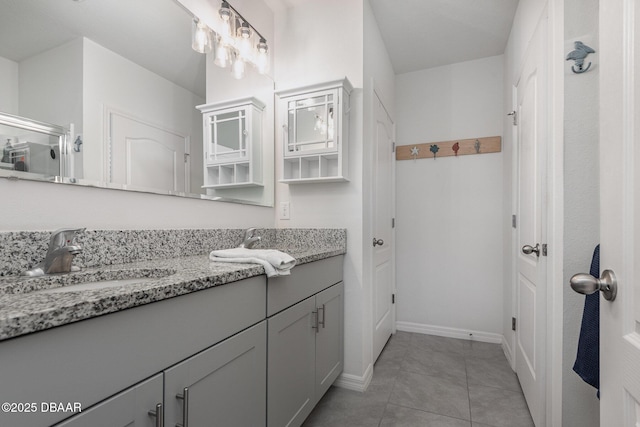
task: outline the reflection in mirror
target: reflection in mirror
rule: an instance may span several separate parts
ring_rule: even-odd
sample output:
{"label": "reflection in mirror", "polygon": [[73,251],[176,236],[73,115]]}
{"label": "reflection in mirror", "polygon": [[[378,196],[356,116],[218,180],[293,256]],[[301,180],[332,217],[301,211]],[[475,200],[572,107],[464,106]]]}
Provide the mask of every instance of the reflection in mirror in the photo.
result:
{"label": "reflection in mirror", "polygon": [[[204,73],[207,56],[191,50],[191,30],[193,16],[175,0],[110,0],[106,2],[81,2],[66,0],[36,0],[24,1],[0,0],[0,112],[37,122],[51,123],[53,127],[66,129],[66,145],[37,132],[21,133],[12,128],[0,127],[0,146],[3,150],[0,166],[0,176],[17,176],[28,179],[50,180],[55,175],[64,176],[55,180],[104,187],[269,205],[273,205],[273,184],[251,189],[204,190],[202,114],[194,107],[210,102],[210,93],[221,93],[229,99],[243,97],[249,89],[252,96],[273,97],[273,82],[268,76],[253,77],[247,85],[235,80],[228,69],[212,78]],[[239,136],[242,124],[237,120],[224,127],[226,149],[237,152],[241,149]],[[273,151],[265,153],[263,170],[273,173]],[[272,176],[265,176],[266,182],[273,181]],[[208,76],[210,88],[204,84]]]}

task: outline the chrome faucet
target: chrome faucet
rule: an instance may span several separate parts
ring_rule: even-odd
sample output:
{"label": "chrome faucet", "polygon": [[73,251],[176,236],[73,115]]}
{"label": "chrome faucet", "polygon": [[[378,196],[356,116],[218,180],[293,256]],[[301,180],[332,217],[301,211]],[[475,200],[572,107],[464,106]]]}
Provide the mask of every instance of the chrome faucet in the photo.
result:
{"label": "chrome faucet", "polygon": [[67,228],[63,229],[59,229],[53,232],[50,238],[49,247],[45,259],[33,268],[21,274],[25,276],[39,276],[47,274],[60,273],[67,273],[73,271],[79,271],[78,267],[72,266],[72,262],[75,256],[82,252],[82,248],[74,242],[78,233],[84,232],[85,228],[76,229]]}
{"label": "chrome faucet", "polygon": [[245,232],[244,241],[238,246],[241,248],[245,248],[250,249],[254,247],[261,239],[261,237],[255,235],[256,231],[256,228],[248,228]]}

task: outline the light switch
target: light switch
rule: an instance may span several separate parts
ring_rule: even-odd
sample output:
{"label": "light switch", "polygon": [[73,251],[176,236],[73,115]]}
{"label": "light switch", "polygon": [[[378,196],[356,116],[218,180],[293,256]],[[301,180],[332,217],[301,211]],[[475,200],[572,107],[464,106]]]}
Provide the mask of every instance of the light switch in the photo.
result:
{"label": "light switch", "polygon": [[282,201],[284,202],[280,202],[279,219],[284,220],[289,220],[290,218],[290,202],[288,201]]}

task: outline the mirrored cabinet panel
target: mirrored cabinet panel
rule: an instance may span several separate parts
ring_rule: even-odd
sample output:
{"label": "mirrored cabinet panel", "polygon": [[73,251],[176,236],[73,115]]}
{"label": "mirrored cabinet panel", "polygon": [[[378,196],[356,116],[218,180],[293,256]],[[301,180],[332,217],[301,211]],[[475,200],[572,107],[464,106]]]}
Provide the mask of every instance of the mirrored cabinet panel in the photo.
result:
{"label": "mirrored cabinet panel", "polygon": [[278,91],[280,102],[279,108],[284,151],[282,161],[282,182],[290,184],[318,182],[348,181],[347,166],[348,136],[349,128],[349,103],[352,86],[346,78],[342,80],[300,88]]}
{"label": "mirrored cabinet panel", "polygon": [[204,183],[203,188],[223,188],[257,186],[262,186],[262,113],[266,105],[255,98],[245,98],[226,102],[202,105],[197,108],[203,113],[204,135]]}

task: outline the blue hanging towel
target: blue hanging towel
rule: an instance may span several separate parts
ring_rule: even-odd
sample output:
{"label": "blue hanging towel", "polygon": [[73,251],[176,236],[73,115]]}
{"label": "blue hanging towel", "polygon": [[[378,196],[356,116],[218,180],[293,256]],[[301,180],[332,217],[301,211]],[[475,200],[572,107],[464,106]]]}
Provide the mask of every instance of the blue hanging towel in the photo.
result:
{"label": "blue hanging towel", "polygon": [[[586,295],[576,359],[573,369],[584,381],[598,390],[598,398],[599,396],[599,307],[600,297],[599,292],[590,295]],[[590,274],[599,279],[600,248],[599,244],[594,251],[590,270]]]}

